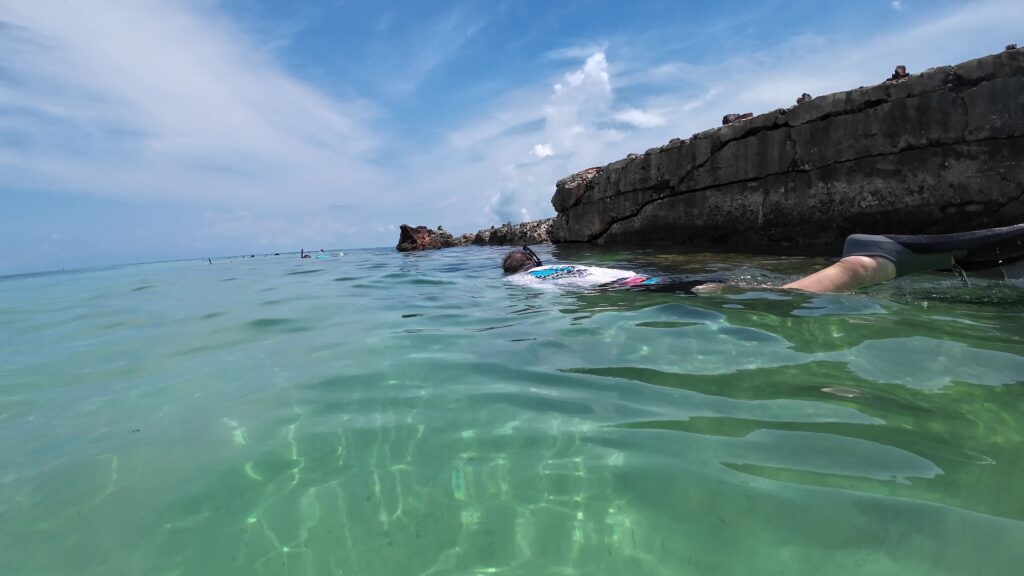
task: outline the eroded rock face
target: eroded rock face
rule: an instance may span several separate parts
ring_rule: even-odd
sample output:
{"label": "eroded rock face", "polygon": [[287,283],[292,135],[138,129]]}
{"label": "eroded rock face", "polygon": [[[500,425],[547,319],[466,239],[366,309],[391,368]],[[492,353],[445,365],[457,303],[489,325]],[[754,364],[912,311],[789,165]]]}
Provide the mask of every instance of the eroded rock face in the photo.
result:
{"label": "eroded rock face", "polygon": [[605,244],[683,244],[691,247],[803,253],[835,253],[849,233],[944,233],[1024,222],[1024,50],[1008,50],[995,55],[902,77],[899,81],[813,98],[787,110],[778,110],[695,135],[604,166],[557,187],[551,202],[558,214],[551,228],[552,242],[593,242]]}
{"label": "eroded rock face", "polygon": [[442,230],[434,230],[425,226],[411,227],[403,223],[400,227],[400,238],[396,247],[398,251],[403,252],[436,249],[450,247],[456,245],[454,239],[450,233]]}
{"label": "eroded rock face", "polygon": [[584,195],[590,188],[590,183],[594,177],[601,173],[602,167],[592,167],[579,172],[559,180],[556,184],[556,193],[552,200],[555,210],[559,212],[577,205]]}

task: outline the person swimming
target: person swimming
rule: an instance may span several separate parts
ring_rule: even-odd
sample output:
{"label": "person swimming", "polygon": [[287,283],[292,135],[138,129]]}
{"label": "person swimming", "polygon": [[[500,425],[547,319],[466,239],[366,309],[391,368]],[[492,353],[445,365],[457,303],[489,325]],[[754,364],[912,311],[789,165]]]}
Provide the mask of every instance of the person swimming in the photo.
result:
{"label": "person swimming", "polygon": [[570,284],[607,287],[652,284],[659,279],[643,275],[631,271],[574,264],[563,264],[545,265],[533,250],[528,245],[505,254],[502,266],[506,273],[523,272],[527,277],[544,281],[565,281]]}
{"label": "person swimming", "polygon": [[[967,282],[963,269],[982,269],[1005,265],[1024,258],[1024,223],[1005,227],[942,235],[879,235],[853,234],[846,239],[842,258],[830,266],[781,287],[816,293],[849,291],[917,272],[947,269],[953,269]],[[545,266],[533,250],[525,246],[505,254],[501,265],[506,274],[522,274],[540,280],[578,279],[576,284],[600,287],[625,287],[640,286],[662,291],[698,292],[704,286],[724,283],[715,279],[676,279],[644,276],[631,271],[567,264]]]}

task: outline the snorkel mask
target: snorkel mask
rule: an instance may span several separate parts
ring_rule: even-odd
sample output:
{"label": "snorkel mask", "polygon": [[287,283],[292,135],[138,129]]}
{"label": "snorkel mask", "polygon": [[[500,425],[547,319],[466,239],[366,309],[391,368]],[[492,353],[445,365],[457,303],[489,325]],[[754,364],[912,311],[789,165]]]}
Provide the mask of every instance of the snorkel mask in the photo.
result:
{"label": "snorkel mask", "polygon": [[522,250],[528,254],[536,264],[537,267],[543,266],[541,259],[537,255],[528,245],[524,245]]}

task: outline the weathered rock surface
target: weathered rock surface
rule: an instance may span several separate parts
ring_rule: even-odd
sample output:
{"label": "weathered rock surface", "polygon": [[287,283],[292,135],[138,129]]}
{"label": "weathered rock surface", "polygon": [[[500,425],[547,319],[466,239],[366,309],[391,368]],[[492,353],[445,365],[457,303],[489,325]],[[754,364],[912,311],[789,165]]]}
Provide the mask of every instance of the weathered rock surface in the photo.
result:
{"label": "weathered rock surface", "polygon": [[436,230],[423,226],[411,227],[403,223],[400,227],[400,238],[396,248],[400,252],[427,250],[451,247],[457,245],[452,235],[440,228]]}
{"label": "weathered rock surface", "polygon": [[992,56],[900,77],[898,81],[812,98],[790,109],[775,111],[704,132],[598,168],[591,168],[558,182],[552,204],[558,213],[551,228],[551,241],[638,244],[684,244],[692,247],[806,253],[834,253],[848,234],[855,232],[943,233],[1024,222],[1024,50],[1008,50]]}
{"label": "weathered rock surface", "polygon": [[749,119],[753,117],[753,113],[751,111],[746,113],[738,113],[726,114],[723,118],[722,125],[726,125],[731,124],[738,121],[743,120]]}
{"label": "weathered rock surface", "polygon": [[514,224],[508,223],[498,227],[478,231],[473,236],[471,243],[477,245],[525,245],[545,243],[549,242],[549,231],[553,218]]}
{"label": "weathered rock surface", "polygon": [[397,247],[398,251],[412,251],[436,249],[468,245],[494,245],[492,246],[539,244],[549,242],[549,232],[553,218],[514,224],[508,223],[498,227],[493,227],[473,233],[468,233],[455,237],[440,227],[436,230],[423,226],[411,227],[404,224],[400,226],[400,238]]}

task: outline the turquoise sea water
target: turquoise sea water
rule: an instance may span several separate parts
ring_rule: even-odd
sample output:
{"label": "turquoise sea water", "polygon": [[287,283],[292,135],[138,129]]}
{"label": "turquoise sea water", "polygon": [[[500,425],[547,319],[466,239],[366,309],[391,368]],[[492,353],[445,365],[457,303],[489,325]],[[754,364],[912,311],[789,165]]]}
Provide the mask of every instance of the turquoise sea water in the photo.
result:
{"label": "turquoise sea water", "polygon": [[545,249],[541,257],[659,273],[718,272],[749,285],[699,297],[626,291],[583,292],[522,287],[501,278],[498,248],[462,248],[417,254],[362,249],[331,260],[300,260],[296,255],[151,264],[0,279],[0,575],[153,575],[738,574],[1021,574],[1024,561],[1024,283],[988,277],[965,289],[951,274],[919,275],[854,294],[815,296],[753,286],[789,280],[823,265],[823,260]]}

